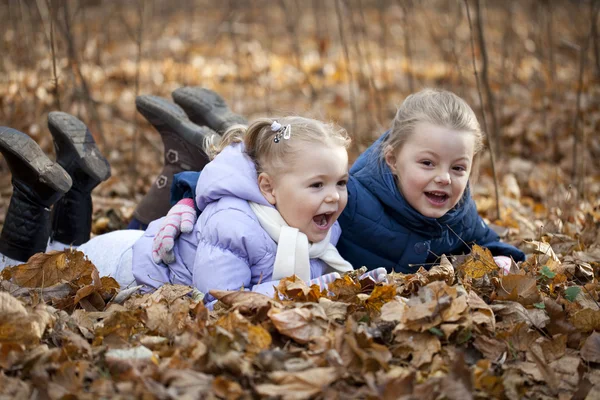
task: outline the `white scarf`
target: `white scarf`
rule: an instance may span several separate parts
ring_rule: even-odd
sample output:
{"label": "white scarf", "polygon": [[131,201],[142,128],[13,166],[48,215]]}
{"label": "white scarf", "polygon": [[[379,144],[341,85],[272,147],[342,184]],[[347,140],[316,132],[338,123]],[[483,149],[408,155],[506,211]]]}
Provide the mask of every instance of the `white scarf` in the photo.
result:
{"label": "white scarf", "polygon": [[342,258],[336,248],[330,242],[331,229],[325,239],[317,243],[309,244],[307,236],[296,228],[290,227],[275,208],[248,201],[249,205],[257,217],[261,226],[278,245],[272,279],[277,280],[294,275],[307,282],[311,279],[310,266],[310,258],[322,259],[332,269],[339,272],[353,271],[352,265]]}

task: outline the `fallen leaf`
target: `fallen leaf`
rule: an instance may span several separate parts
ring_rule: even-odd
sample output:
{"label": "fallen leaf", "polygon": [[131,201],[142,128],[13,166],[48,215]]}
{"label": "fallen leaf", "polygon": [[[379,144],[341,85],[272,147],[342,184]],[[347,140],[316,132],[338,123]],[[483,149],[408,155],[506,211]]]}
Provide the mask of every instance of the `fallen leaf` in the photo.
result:
{"label": "fallen leaf", "polygon": [[508,275],[500,278],[497,285],[498,299],[503,300],[517,301],[525,306],[532,305],[542,300],[537,287],[537,282],[535,278],[521,275]]}
{"label": "fallen leaf", "polygon": [[268,315],[276,328],[280,333],[289,337],[295,340],[299,343],[307,343],[314,338],[322,336],[328,328],[329,323],[325,312],[321,306],[315,304],[310,306],[283,310],[273,309],[269,310]]}
{"label": "fallen leaf", "polygon": [[76,281],[83,277],[91,276],[92,272],[97,269],[93,265],[82,252],[71,249],[59,252],[55,251],[34,254],[26,263],[13,267],[4,269],[2,272],[3,279],[10,280],[20,286],[24,287],[39,288],[51,286],[59,283]]}
{"label": "fallen leaf", "polygon": [[294,400],[308,399],[321,392],[335,381],[339,376],[335,368],[331,367],[315,368],[300,372],[295,372],[291,373],[278,371],[268,374],[269,378],[274,384],[267,383],[255,385],[256,390],[261,396],[276,397],[281,397],[285,399]]}
{"label": "fallen leaf", "polygon": [[581,356],[585,361],[589,362],[600,363],[600,333],[594,331],[586,340],[580,351],[581,352]]}
{"label": "fallen leaf", "polygon": [[278,307],[279,303],[269,297],[257,292],[247,291],[229,291],[211,290],[209,293],[222,302],[233,309],[237,309],[243,314],[247,315],[264,314],[272,307]]}
{"label": "fallen leaf", "polygon": [[489,249],[474,244],[471,249],[471,253],[460,266],[458,266],[457,270],[461,276],[473,279],[477,279],[481,278],[485,275],[498,275],[499,267],[497,266]]}
{"label": "fallen leaf", "polygon": [[571,316],[570,321],[575,327],[583,332],[590,332],[596,330],[600,330],[600,310],[584,309],[576,313]]}
{"label": "fallen leaf", "polygon": [[452,264],[444,254],[443,254],[438,265],[433,266],[428,272],[427,277],[429,282],[436,281],[445,281],[449,285],[453,285],[455,277],[455,272],[454,268]]}
{"label": "fallen leaf", "polygon": [[392,352],[394,356],[406,359],[412,356],[411,364],[417,368],[432,362],[433,356],[441,350],[441,343],[438,337],[426,332],[414,332],[403,331],[399,332],[395,332],[394,342],[398,344],[392,348]]}
{"label": "fallen leaf", "polygon": [[340,320],[346,320],[348,312],[349,304],[341,302],[333,301],[329,299],[323,297],[318,300],[319,305],[323,308],[328,319],[333,321]]}

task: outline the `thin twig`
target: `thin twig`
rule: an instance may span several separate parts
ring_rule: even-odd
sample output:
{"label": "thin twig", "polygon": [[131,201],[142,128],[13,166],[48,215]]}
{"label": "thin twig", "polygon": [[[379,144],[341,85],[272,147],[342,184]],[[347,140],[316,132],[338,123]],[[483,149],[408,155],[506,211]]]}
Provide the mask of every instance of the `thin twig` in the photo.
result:
{"label": "thin twig", "polygon": [[[490,112],[492,125],[491,126],[491,135],[489,135],[489,142],[494,141],[493,149],[497,152],[501,145],[500,134],[496,116],[495,103],[495,99],[490,85],[488,71],[488,57],[484,31],[482,9],[481,4],[481,0],[475,0],[477,19],[477,29],[482,63],[481,74],[481,81],[486,92],[488,107]],[[492,151],[492,147],[490,144],[490,151]]]}
{"label": "thin twig", "polygon": [[[343,26],[343,22],[341,6],[341,0],[334,0],[335,7],[338,24],[339,33],[344,55],[348,76],[349,77],[348,82],[349,97],[351,105],[352,117],[352,130],[356,135],[357,129],[357,110],[355,97],[353,85],[354,80],[352,71],[351,66],[348,46],[346,40]],[[357,146],[356,142],[354,142],[355,149]]]}
{"label": "thin twig", "polygon": [[[141,63],[143,51],[143,40],[145,16],[145,0],[138,0],[138,7],[139,23],[136,37],[137,55],[136,65],[135,86],[135,98],[139,97]],[[136,184],[138,176],[137,163],[137,152],[139,131],[137,113],[134,109],[133,123],[134,121],[134,130],[132,146],[131,163],[132,184],[130,188],[133,194],[135,192]]]}
{"label": "thin twig", "polygon": [[482,96],[480,83],[476,65],[474,37],[471,17],[470,15],[469,0],[465,0],[467,14],[467,18],[469,23],[471,44],[472,56],[472,62],[477,85],[479,99],[485,128],[488,139],[488,144],[490,148],[490,157],[493,176],[495,190],[497,219],[501,220],[500,207],[500,198],[499,193],[498,180],[495,165],[495,158],[492,140],[490,140],[487,121],[485,114],[485,108]]}
{"label": "thin twig", "polygon": [[410,29],[410,25],[409,12],[412,8],[412,4],[411,0],[401,0],[400,5],[403,11],[402,16],[402,29],[403,33],[404,45],[405,58],[407,63],[407,67],[409,88],[410,93],[414,93],[415,87],[413,73],[412,52],[411,48],[410,43],[411,42],[409,33]]}
{"label": "thin twig", "polygon": [[97,127],[96,132],[99,137],[104,152],[107,153],[107,144],[104,136],[103,125],[100,117],[96,108],[97,104],[93,99],[86,79],[81,70],[71,29],[71,16],[69,15],[68,2],[63,2],[63,12],[65,25],[61,30],[67,43],[68,56],[72,70],[79,79],[86,101],[86,106],[94,121]]}
{"label": "thin twig", "polygon": [[57,110],[61,110],[60,98],[58,78],[56,66],[56,53],[55,48],[54,25],[54,18],[52,15],[54,14],[54,10],[51,6],[50,0],[46,0],[46,4],[48,9],[50,24],[50,44],[52,56],[53,75],[54,85],[54,93],[56,104]]}

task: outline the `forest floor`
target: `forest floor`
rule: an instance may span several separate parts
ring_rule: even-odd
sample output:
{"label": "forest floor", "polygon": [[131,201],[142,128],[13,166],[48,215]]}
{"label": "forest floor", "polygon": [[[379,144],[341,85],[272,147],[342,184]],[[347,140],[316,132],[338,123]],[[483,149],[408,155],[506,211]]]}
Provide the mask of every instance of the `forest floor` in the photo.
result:
{"label": "forest floor", "polygon": [[[94,190],[94,235],[126,227],[134,209],[162,168],[161,136],[135,111],[135,94],[151,94],[170,98],[171,91],[186,85],[204,86],[220,93],[233,110],[247,117],[293,113],[337,122],[353,136],[352,160],[390,126],[396,108],[411,91],[437,86],[457,92],[482,116],[481,97],[486,105],[483,123],[496,156],[501,215],[497,216],[490,153],[486,150],[472,191],[480,213],[506,240],[529,254],[513,275],[502,276],[483,249],[475,248],[471,256],[444,260],[439,267],[409,275],[391,274],[388,283],[375,285],[351,275],[335,282],[328,293],[289,280],[280,283],[281,302],[250,292],[217,293],[222,302],[215,311],[207,311],[190,287],[168,286],[152,294],[130,297],[109,278],[100,278],[92,265],[75,252],[39,256],[25,267],[4,272],[0,297],[0,396],[19,398],[107,398],[141,396],[149,398],[240,398],[263,397],[302,398],[597,398],[600,394],[600,303],[600,59],[591,21],[598,22],[598,12],[587,2],[490,2],[481,10],[489,68],[479,88],[472,68],[474,52],[480,80],[485,74],[478,39],[473,52],[465,3],[452,1],[402,2],[327,1],[323,2],[253,2],[252,6],[233,0],[221,5],[204,1],[183,1],[177,9],[165,1],[127,2],[10,2],[0,7],[7,28],[1,37],[0,81],[0,124],[28,133],[53,158],[52,140],[46,126],[47,113],[60,108],[86,122],[112,167],[112,177]],[[12,192],[10,170],[0,160],[0,224],[3,220]],[[477,40],[477,8],[471,2],[470,13]]]}

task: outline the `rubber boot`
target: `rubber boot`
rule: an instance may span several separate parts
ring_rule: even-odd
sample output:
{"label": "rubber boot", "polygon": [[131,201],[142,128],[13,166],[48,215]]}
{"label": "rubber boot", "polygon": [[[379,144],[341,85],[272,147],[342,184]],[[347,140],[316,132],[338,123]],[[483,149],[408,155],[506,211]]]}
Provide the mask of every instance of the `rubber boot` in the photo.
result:
{"label": "rubber boot", "polygon": [[72,181],[68,173],[59,165],[48,158],[34,140],[27,135],[12,128],[0,127],[0,151],[6,160],[12,175],[13,192],[7,212],[3,228],[0,237],[0,253],[14,260],[25,262],[35,253],[46,251],[51,228],[51,213],[50,209],[71,187]]}
{"label": "rubber boot", "polygon": [[199,126],[191,122],[184,111],[177,105],[163,98],[149,95],[137,96],[136,103],[137,109],[155,128],[161,136],[164,146],[164,165],[163,169],[146,195],[138,205],[133,214],[135,219],[143,224],[148,224],[152,221],[166,215],[171,206],[170,201],[170,191],[174,174],[184,171],[201,171],[209,160],[205,150],[207,143],[212,142],[216,144],[221,138],[213,130],[204,126]]}
{"label": "rubber boot", "polygon": [[72,115],[62,112],[50,112],[48,116],[48,126],[53,138],[57,159],[57,163],[65,169],[72,179],[73,183],[71,188],[56,204],[53,210],[51,241],[79,246],[90,239],[93,212],[91,193],[94,188],[110,177],[111,173],[110,165],[100,152],[87,126],[81,121]]}
{"label": "rubber boot", "polygon": [[186,113],[189,117],[191,121],[199,125],[205,125],[222,135],[230,126],[237,124],[247,125],[247,120],[242,116],[231,111],[222,97],[212,90],[200,87],[192,87],[190,86],[177,89],[171,94],[174,100]]}

